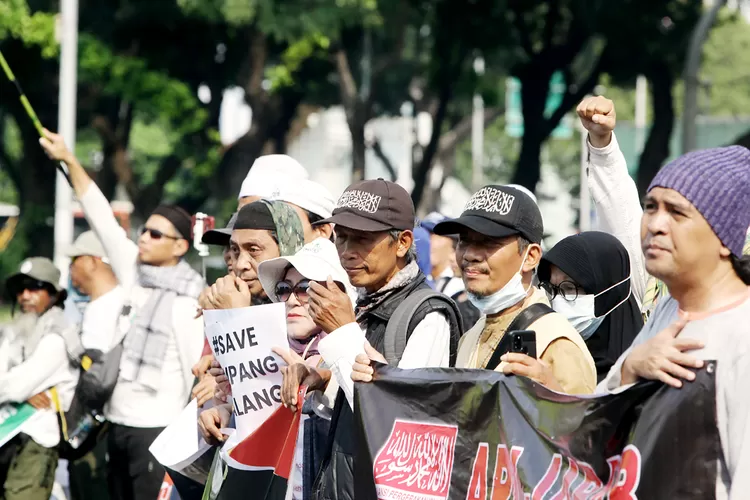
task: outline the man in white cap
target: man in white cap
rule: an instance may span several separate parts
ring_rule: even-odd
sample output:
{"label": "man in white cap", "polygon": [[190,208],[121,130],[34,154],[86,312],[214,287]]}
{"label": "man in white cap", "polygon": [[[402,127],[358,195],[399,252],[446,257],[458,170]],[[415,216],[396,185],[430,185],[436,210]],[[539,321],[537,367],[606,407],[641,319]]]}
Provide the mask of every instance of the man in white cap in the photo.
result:
{"label": "man in white cap", "polygon": [[79,236],[69,250],[67,255],[71,258],[70,273],[72,284],[80,293],[89,297],[90,301],[85,308],[81,325],[81,343],[85,349],[97,349],[103,352],[109,351],[115,341],[116,323],[124,302],[124,294],[110,265],[103,246],[93,231],[86,231]]}
{"label": "man in white cap", "polygon": [[[81,346],[86,350],[96,350],[106,353],[119,341],[116,334],[118,319],[123,309],[125,294],[112,269],[101,242],[93,231],[86,231],[79,236],[68,250],[67,255],[71,258],[70,271],[71,281],[76,290],[90,299],[83,311],[78,330]],[[80,499],[99,498],[107,495],[108,486],[107,481],[106,441],[101,440],[93,449],[79,460],[69,462],[68,466],[72,498]]]}
{"label": "man in white cap", "polygon": [[264,199],[287,202],[293,206],[301,219],[305,236],[305,242],[309,243],[319,237],[330,239],[334,228],[331,224],[314,225],[318,222],[331,216],[336,200],[326,187],[309,179],[309,173],[299,162],[286,155],[275,154],[262,156],[256,159],[242,185],[238,198],[238,209],[252,202]]}

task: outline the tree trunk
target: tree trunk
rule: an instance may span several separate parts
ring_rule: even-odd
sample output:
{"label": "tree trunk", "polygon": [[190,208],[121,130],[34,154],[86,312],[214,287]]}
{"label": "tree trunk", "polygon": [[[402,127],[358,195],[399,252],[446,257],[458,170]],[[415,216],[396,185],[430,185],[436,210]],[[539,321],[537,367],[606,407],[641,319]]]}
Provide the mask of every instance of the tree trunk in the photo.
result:
{"label": "tree trunk", "polygon": [[516,170],[512,182],[523,186],[534,192],[540,179],[540,158],[541,150],[544,139],[539,133],[531,133],[528,127],[526,126],[522,142],[521,151],[516,166]]}
{"label": "tree trunk", "polygon": [[675,116],[672,91],[674,83],[674,77],[666,66],[656,65],[646,75],[651,85],[653,120],[652,127],[640,158],[637,176],[637,184],[640,195],[644,195],[649,184],[664,162],[670,155],[670,142],[673,130]]}
{"label": "tree trunk", "polygon": [[365,179],[365,156],[366,152],[365,131],[366,120],[364,116],[361,103],[355,105],[356,108],[348,122],[352,138],[352,182],[356,182]]}
{"label": "tree trunk", "polygon": [[521,85],[522,111],[524,123],[524,132],[521,147],[521,151],[516,166],[513,182],[527,188],[533,192],[540,178],[540,156],[542,144],[548,138],[544,132],[545,121],[544,111],[549,89],[551,74],[550,70],[536,70],[530,67],[521,77]]}

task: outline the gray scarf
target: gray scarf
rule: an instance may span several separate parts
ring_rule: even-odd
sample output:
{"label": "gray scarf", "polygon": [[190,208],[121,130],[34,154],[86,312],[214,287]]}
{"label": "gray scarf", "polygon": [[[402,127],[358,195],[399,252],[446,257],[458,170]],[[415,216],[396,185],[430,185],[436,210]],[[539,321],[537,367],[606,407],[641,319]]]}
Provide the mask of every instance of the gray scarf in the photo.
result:
{"label": "gray scarf", "polygon": [[170,337],[181,333],[173,331],[173,307],[174,299],[179,296],[197,298],[205,286],[204,279],[185,262],[181,261],[176,266],[166,267],[156,267],[143,264],[139,266],[139,286],[150,290],[150,297],[137,312],[124,341],[124,349],[121,362],[120,377],[131,382],[136,381],[155,391],[159,388],[163,363]]}

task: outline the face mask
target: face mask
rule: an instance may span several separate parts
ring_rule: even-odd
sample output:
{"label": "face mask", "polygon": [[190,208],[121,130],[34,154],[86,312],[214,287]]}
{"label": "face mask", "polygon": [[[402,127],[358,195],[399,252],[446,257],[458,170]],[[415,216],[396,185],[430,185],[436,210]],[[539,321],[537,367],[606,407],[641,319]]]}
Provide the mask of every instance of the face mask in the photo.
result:
{"label": "face mask", "polygon": [[573,301],[567,301],[561,296],[557,296],[550,302],[554,311],[565,316],[574,328],[580,333],[584,340],[590,338],[599,327],[606,316],[628,300],[632,292],[630,288],[628,295],[619,303],[602,316],[597,317],[595,314],[595,298],[630,280],[630,276],[624,280],[595,295],[580,295]]}
{"label": "face mask", "polygon": [[498,291],[490,295],[482,297],[473,294],[469,292],[467,295],[471,303],[485,315],[492,315],[504,310],[521,302],[527,295],[529,288],[524,288],[522,281],[521,271],[525,262],[529,250],[525,254],[520,268],[512,277],[505,286]]}

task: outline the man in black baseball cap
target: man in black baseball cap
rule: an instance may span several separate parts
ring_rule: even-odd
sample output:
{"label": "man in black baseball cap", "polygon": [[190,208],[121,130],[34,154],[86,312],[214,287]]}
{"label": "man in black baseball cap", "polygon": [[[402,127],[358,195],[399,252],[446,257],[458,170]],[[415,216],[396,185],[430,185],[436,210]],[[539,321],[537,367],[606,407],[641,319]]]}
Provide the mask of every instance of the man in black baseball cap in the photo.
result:
{"label": "man in black baseball cap", "polygon": [[[329,279],[327,283],[311,283],[308,293],[310,314],[318,326],[328,334],[320,343],[319,348],[323,359],[332,363],[337,376],[331,385],[339,384],[332,422],[330,443],[322,472],[314,489],[313,498],[353,498],[353,454],[357,444],[353,424],[353,383],[347,370],[357,354],[368,353],[371,358],[385,362],[384,354],[389,343],[386,332],[391,318],[398,306],[419,290],[429,289],[425,277],[419,270],[413,245],[414,240],[415,210],[409,193],[399,185],[382,179],[357,182],[348,187],[339,199],[331,217],[320,222],[335,224],[335,242],[341,263],[354,286],[360,288],[360,297],[354,308],[346,294]],[[386,361],[404,368],[439,366],[445,367],[453,364],[461,329],[461,322],[454,303],[447,297],[439,296],[422,303],[410,320],[399,326],[399,333],[406,343]],[[311,368],[302,362],[291,366],[286,370],[282,397],[286,406],[297,407],[296,395],[299,385],[308,385],[308,391],[326,389],[331,378],[331,371]],[[345,353],[341,353],[341,345],[356,345]]]}
{"label": "man in black baseball cap", "polygon": [[[596,372],[593,360],[582,338],[563,316],[552,311],[545,293],[532,286],[532,277],[542,255],[543,220],[538,206],[525,192],[508,186],[491,185],[482,188],[472,196],[459,218],[442,222],[435,226],[434,233],[444,235],[459,234],[456,256],[470,300],[484,314],[478,323],[461,339],[457,363],[458,367],[490,369],[527,376],[553,388],[568,393],[592,393],[596,384]],[[505,343],[500,340],[510,330],[535,330],[537,359],[518,353],[503,353]]]}

